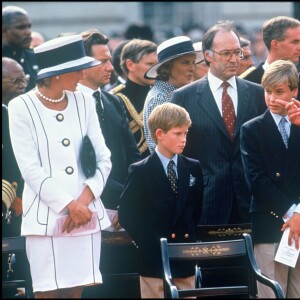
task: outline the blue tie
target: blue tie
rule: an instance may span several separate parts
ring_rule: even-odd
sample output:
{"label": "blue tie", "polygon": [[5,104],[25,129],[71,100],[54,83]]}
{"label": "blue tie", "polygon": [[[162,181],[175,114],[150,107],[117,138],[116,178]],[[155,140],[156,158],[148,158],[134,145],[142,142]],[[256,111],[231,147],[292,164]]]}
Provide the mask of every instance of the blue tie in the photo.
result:
{"label": "blue tie", "polygon": [[288,135],[285,128],[285,124],[287,121],[285,117],[282,117],[279,123],[279,130],[281,134],[282,138],[286,148],[288,148]]}

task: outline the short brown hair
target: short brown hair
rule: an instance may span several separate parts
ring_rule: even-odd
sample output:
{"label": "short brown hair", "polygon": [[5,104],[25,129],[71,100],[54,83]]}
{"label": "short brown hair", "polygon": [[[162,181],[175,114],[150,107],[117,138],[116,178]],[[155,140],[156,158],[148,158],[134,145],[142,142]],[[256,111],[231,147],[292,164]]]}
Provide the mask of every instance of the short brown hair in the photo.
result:
{"label": "short brown hair", "polygon": [[268,68],[266,69],[262,78],[262,80],[261,85],[265,88],[272,88],[276,86],[281,83],[287,83],[291,90],[298,88],[298,72],[296,67],[294,63],[290,61],[282,60],[277,60],[270,64]]}
{"label": "short brown hair", "polygon": [[167,102],[162,104],[155,107],[149,116],[148,120],[148,124],[150,131],[152,140],[157,144],[157,141],[155,133],[157,129],[161,129],[165,132],[169,131],[171,128],[178,127],[185,125],[191,126],[191,120],[188,112],[182,107],[173,103]]}

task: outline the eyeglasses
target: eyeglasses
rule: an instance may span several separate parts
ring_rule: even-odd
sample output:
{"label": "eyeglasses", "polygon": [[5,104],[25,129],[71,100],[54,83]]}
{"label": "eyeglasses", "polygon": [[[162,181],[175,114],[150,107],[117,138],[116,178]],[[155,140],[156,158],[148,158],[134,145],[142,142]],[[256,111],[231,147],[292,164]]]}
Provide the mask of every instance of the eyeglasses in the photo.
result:
{"label": "eyeglasses", "polygon": [[6,81],[13,85],[19,86],[21,84],[27,86],[29,82],[29,77],[27,74],[26,77],[22,78],[9,79],[5,79],[2,81]]}
{"label": "eyeglasses", "polygon": [[224,61],[228,61],[232,58],[233,54],[234,54],[236,58],[243,59],[244,55],[243,49],[241,48],[230,51],[228,50],[226,50],[221,52],[217,52],[211,49],[211,51],[217,54],[221,55],[221,57]]}

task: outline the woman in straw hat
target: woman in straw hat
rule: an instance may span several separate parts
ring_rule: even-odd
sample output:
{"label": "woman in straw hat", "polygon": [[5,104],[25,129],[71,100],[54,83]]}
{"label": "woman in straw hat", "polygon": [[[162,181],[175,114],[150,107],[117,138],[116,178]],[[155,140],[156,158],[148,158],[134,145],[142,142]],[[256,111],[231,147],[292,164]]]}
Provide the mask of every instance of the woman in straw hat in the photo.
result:
{"label": "woman in straw hat", "polygon": [[[109,226],[110,222],[100,198],[111,168],[110,153],[104,141],[91,97],[75,90],[78,82],[82,77],[82,70],[98,65],[99,61],[85,55],[82,39],[80,35],[72,35],[57,38],[44,43],[34,49],[41,68],[37,77],[36,88],[12,100],[9,104],[10,133],[14,152],[25,183],[23,195],[23,217],[20,235],[26,236],[26,253],[29,261],[35,298],[80,298],[84,286],[103,283],[99,268],[101,237],[101,230]],[[95,150],[96,162],[96,172],[87,178],[80,164],[80,151],[83,139],[87,134]]]}
{"label": "woman in straw hat", "polygon": [[156,106],[170,101],[173,91],[187,84],[192,82],[195,71],[195,65],[200,59],[201,51],[196,51],[193,47],[191,39],[186,36],[179,36],[167,40],[160,44],[157,49],[158,63],[149,68],[149,69],[145,74],[145,79],[156,79],[156,80],[152,88],[147,95],[144,106],[144,113],[143,118],[145,135],[149,150],[152,154],[155,148],[155,143],[152,141],[150,131],[148,125],[148,119],[151,112]]}

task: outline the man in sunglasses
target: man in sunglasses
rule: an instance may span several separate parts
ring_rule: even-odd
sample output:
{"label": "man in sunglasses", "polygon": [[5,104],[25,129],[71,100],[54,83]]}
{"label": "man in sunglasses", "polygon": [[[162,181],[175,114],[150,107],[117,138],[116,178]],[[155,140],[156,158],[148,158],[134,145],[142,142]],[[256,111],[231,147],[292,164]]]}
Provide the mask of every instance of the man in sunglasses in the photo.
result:
{"label": "man in sunglasses", "polygon": [[31,23],[27,12],[23,8],[16,6],[7,6],[2,9],[2,56],[9,57],[17,61],[23,68],[25,73],[29,78],[29,82],[26,88],[25,92],[31,90],[35,85],[36,74],[39,70],[38,62],[32,49],[30,49],[31,37]]}
{"label": "man in sunglasses", "polygon": [[200,160],[203,169],[204,187],[202,214],[198,224],[205,225],[216,225],[246,223],[250,223],[250,216],[249,212],[251,196],[246,183],[241,159],[239,139],[240,126],[246,121],[263,113],[266,109],[263,88],[259,85],[236,77],[240,61],[243,57],[243,51],[240,46],[240,41],[232,22],[224,21],[212,26],[205,34],[202,41],[202,49],[206,63],[210,67],[207,76],[174,92],[171,101],[185,108],[190,114],[192,121],[192,125],[189,131],[184,154],[189,157]]}

